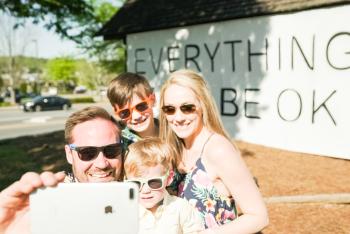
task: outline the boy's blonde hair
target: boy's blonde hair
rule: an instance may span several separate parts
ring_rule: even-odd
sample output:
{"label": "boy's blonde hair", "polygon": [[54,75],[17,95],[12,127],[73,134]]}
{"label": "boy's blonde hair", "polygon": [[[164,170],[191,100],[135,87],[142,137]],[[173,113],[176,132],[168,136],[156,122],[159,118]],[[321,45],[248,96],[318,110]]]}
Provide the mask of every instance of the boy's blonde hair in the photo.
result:
{"label": "boy's blonde hair", "polygon": [[149,167],[153,167],[159,165],[159,164],[163,166],[163,173],[173,169],[175,155],[172,147],[164,142],[158,137],[149,137],[134,143],[130,145],[124,164],[124,168],[125,174],[128,177],[130,174],[137,177],[141,176],[144,171]]}

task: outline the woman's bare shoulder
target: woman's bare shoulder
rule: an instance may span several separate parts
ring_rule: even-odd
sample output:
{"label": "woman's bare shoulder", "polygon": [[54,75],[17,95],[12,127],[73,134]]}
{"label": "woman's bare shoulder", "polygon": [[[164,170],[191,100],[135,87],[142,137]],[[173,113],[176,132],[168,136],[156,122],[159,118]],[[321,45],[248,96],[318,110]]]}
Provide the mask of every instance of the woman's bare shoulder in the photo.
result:
{"label": "woman's bare shoulder", "polygon": [[218,158],[223,159],[227,157],[231,157],[234,155],[238,155],[240,154],[238,148],[234,145],[233,141],[231,141],[225,137],[219,134],[215,133],[214,134],[209,141],[205,150],[205,154],[208,158],[209,160],[214,159],[212,160],[217,160]]}

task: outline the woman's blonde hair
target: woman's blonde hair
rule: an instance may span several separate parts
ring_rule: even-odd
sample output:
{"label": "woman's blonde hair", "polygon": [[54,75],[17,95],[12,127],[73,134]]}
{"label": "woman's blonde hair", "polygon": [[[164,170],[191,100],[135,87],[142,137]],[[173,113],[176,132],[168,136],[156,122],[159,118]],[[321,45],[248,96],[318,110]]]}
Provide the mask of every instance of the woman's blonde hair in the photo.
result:
{"label": "woman's blonde hair", "polygon": [[[195,72],[190,70],[183,69],[174,72],[170,74],[169,78],[165,82],[162,87],[160,93],[160,107],[164,106],[164,96],[165,92],[170,86],[175,84],[184,87],[191,89],[194,93],[200,104],[202,112],[203,124],[209,131],[214,132],[221,135],[225,137],[230,141],[230,137],[224,128],[216,105],[212,95],[206,82],[202,76]],[[182,139],[178,138],[167,123],[166,116],[161,110],[159,115],[160,123],[160,138],[170,144],[174,146],[178,153],[176,163],[179,163],[181,158],[183,147],[183,143]]]}

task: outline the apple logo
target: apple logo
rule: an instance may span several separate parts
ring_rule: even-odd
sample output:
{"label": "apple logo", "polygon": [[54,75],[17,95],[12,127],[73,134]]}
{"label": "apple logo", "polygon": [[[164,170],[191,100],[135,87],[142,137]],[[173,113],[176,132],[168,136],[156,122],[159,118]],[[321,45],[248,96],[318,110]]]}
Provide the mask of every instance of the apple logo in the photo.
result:
{"label": "apple logo", "polygon": [[113,213],[113,211],[112,206],[109,205],[105,207],[105,214],[112,213]]}

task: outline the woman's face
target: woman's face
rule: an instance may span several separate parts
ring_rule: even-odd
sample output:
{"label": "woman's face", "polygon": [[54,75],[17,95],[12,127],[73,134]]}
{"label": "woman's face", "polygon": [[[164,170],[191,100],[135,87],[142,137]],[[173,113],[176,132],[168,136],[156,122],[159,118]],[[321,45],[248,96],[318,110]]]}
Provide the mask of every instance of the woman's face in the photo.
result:
{"label": "woman's face", "polygon": [[[186,140],[196,135],[201,129],[203,125],[202,115],[202,111],[200,107],[200,104],[194,92],[189,88],[177,85],[178,84],[172,84],[165,90],[164,95],[164,100],[163,109],[168,109],[169,111],[164,112],[169,125],[179,138]],[[173,114],[171,111],[173,109]]]}

